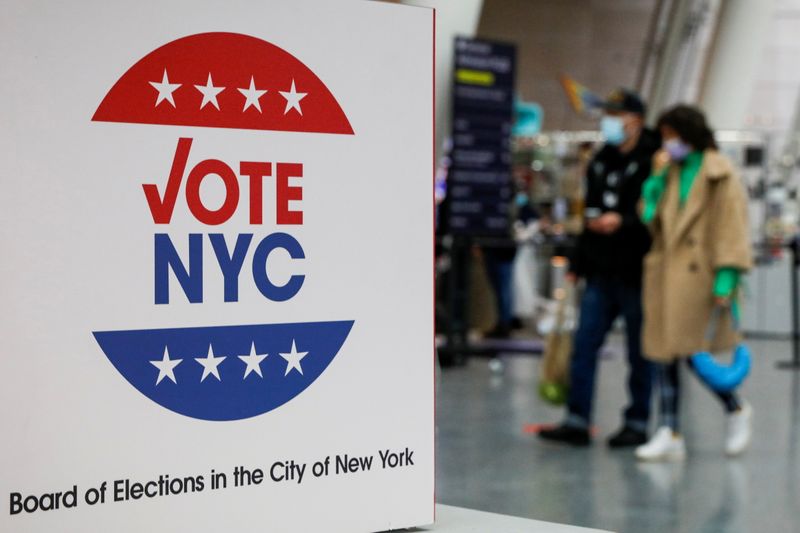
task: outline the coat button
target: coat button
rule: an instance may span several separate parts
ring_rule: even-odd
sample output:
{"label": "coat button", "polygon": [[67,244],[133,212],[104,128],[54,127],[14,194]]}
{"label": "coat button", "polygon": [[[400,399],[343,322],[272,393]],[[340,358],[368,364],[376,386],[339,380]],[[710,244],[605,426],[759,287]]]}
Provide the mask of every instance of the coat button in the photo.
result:
{"label": "coat button", "polygon": [[689,266],[689,271],[693,273],[696,273],[698,270],[699,269],[698,264],[693,262]]}

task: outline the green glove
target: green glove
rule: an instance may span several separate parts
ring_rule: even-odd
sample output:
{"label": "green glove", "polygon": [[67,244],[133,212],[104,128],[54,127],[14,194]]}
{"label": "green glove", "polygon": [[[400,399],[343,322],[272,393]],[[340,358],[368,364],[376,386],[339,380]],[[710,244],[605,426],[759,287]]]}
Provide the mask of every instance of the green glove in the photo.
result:
{"label": "green glove", "polygon": [[740,273],[738,269],[731,267],[723,267],[718,269],[716,273],[713,291],[715,297],[730,298],[733,294],[738,285]]}

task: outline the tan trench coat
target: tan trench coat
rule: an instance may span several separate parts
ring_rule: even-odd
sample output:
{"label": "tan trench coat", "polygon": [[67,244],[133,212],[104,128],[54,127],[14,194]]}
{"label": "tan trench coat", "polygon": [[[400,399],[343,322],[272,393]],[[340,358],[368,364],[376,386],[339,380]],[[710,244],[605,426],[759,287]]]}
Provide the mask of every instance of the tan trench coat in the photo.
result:
{"label": "tan trench coat", "polygon": [[[644,314],[643,337],[643,352],[649,359],[660,362],[669,362],[709,348],[703,338],[715,303],[713,288],[716,270],[721,267],[733,267],[745,271],[752,267],[752,250],[749,237],[746,191],[738,174],[729,160],[717,151],[709,150],[704,153],[703,163],[683,208],[679,208],[679,169],[674,166],[668,173],[666,189],[650,227],[653,238],[651,250],[644,259],[643,300]],[[713,351],[730,350],[740,340],[732,327],[730,317],[727,313],[710,347]]]}

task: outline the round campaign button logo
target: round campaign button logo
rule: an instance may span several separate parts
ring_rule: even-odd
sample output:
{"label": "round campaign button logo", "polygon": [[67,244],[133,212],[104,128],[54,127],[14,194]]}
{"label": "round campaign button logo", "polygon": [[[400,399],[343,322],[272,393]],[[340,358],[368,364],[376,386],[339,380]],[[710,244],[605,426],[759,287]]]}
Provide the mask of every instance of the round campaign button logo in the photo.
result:
{"label": "round campaign button logo", "polygon": [[[144,183],[139,191],[152,219],[138,222],[154,226],[152,263],[142,267],[153,270],[153,305],[170,306],[170,283],[177,284],[188,303],[204,304],[203,271],[213,265],[203,264],[204,249],[212,251],[223,280],[225,303],[239,303],[240,278],[252,276],[252,291],[276,305],[293,299],[304,287],[305,274],[294,274],[282,285],[271,279],[266,261],[275,250],[289,255],[292,261],[306,261],[306,250],[291,230],[304,225],[303,209],[296,207],[303,197],[303,186],[296,183],[305,170],[302,162],[230,161],[208,158],[189,165],[193,137],[175,138],[175,152],[164,184]],[[95,122],[249,130],[256,136],[264,130],[313,134],[354,135],[353,127],[332,93],[313,71],[287,51],[261,39],[234,33],[214,32],[183,37],[154,50],[130,67],[109,90],[91,119]],[[237,420],[260,415],[282,406],[310,387],[326,370],[342,348],[355,323],[347,320],[268,324],[195,324],[180,327],[94,331],[94,337],[108,360],[131,386],[164,408],[189,417],[213,421]],[[198,230],[180,235],[171,226],[176,205],[184,200]],[[203,181],[221,180],[225,192],[221,206],[206,205],[200,192]],[[274,185],[274,220],[262,209],[266,179]],[[247,225],[232,226],[232,216],[240,210],[247,211]],[[248,202],[241,202],[242,188],[247,188]],[[276,226],[260,235],[257,230]]]}

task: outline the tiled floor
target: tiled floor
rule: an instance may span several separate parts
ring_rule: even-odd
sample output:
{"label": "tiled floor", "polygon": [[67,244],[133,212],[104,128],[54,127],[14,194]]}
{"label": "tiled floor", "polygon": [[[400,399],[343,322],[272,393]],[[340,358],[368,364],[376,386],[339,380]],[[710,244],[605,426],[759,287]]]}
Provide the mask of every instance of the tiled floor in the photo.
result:
{"label": "tiled floor", "polygon": [[596,411],[597,439],[590,449],[573,449],[543,443],[526,431],[528,424],[557,422],[562,412],[544,404],[535,393],[539,360],[523,356],[506,356],[502,369],[491,368],[486,359],[474,358],[465,368],[447,369],[441,373],[438,395],[437,494],[441,503],[549,521],[609,530],[621,533],[752,533],[800,533],[800,373],[775,369],[775,362],[789,357],[789,343],[780,341],[750,341],[755,357],[755,368],[742,393],[754,405],[756,438],[749,453],[741,459],[728,459],[723,454],[724,416],[718,403],[687,373],[682,417],[690,456],[684,464],[637,464],[630,451],[612,452],[605,447],[604,436],[616,429],[626,399],[623,385],[626,368],[621,357],[610,358],[599,366]]}

